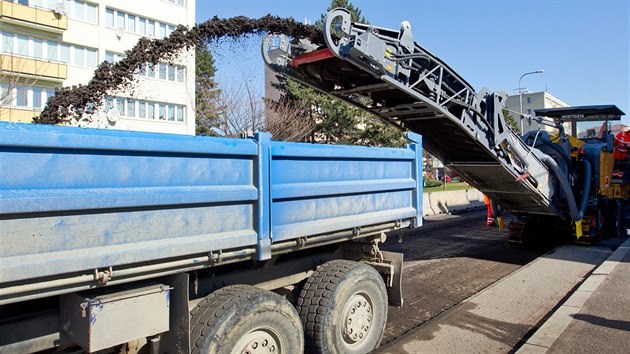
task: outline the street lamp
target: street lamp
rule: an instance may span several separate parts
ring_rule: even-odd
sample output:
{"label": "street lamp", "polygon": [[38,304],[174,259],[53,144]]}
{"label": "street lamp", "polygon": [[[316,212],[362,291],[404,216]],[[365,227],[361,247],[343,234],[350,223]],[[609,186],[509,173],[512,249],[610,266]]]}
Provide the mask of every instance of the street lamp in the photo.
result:
{"label": "street lamp", "polygon": [[520,111],[521,135],[525,134],[524,133],[523,109],[522,98],[522,94],[521,81],[524,77],[528,75],[535,74],[544,73],[544,69],[540,69],[535,71],[525,73],[519,78],[519,82],[518,87],[519,93]]}

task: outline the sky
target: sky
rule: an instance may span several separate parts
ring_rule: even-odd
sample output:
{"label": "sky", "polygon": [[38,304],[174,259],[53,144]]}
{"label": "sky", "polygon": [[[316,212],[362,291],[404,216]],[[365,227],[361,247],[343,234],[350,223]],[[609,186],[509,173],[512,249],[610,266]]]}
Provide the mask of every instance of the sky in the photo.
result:
{"label": "sky", "polygon": [[[616,104],[626,115],[621,122],[630,126],[629,85],[629,20],[630,8],[628,0],[434,0],[430,1],[394,0],[353,0],[353,4],[359,8],[372,25],[394,29],[398,29],[403,20],[410,21],[415,41],[430,52],[439,57],[457,72],[477,90],[486,87],[493,91],[508,91],[513,95],[521,75],[527,72],[543,69],[545,73],[525,76],[521,86],[533,92],[546,91],[570,105]],[[196,0],[196,22],[200,23],[215,16],[222,18],[241,16],[256,18],[269,14],[314,23],[330,4],[330,0],[270,0]],[[264,84],[264,66],[260,52],[261,38],[250,38],[236,42],[224,42],[211,46],[216,61],[217,73],[216,78],[221,86],[246,84],[262,96]]]}

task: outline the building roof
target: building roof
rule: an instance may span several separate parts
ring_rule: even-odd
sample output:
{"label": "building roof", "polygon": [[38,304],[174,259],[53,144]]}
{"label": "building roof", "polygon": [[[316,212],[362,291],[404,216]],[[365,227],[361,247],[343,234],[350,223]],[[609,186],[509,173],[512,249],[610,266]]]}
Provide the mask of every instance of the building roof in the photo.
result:
{"label": "building roof", "polygon": [[535,110],[536,115],[549,117],[557,121],[566,122],[564,121],[577,122],[597,121],[614,120],[620,120],[625,113],[616,106],[614,105],[592,105],[590,106],[577,106],[557,108],[539,109]]}

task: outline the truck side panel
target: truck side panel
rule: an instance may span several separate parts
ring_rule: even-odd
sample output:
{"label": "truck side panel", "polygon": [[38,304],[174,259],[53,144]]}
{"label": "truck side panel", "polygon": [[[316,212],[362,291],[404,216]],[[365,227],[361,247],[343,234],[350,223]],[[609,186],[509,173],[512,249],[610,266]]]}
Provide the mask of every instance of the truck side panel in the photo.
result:
{"label": "truck side panel", "polygon": [[36,126],[21,124],[1,124],[0,129],[0,179],[1,183],[0,214],[0,283],[111,266],[164,259],[225,249],[257,245],[256,211],[258,198],[254,175],[258,146],[254,141],[241,139],[216,139],[160,134],[102,131],[65,127]]}
{"label": "truck side panel", "polygon": [[272,241],[276,242],[306,236],[356,228],[369,225],[399,220],[416,219],[418,211],[414,201],[414,194],[418,187],[415,170],[417,154],[411,149],[374,148],[358,146],[315,145],[290,143],[273,142],[271,146],[271,211]]}

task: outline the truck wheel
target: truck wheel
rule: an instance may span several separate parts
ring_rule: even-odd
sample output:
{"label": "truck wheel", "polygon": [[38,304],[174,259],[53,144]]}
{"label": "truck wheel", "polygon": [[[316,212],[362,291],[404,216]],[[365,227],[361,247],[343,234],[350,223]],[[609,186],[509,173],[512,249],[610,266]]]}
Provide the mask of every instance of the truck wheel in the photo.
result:
{"label": "truck wheel", "polygon": [[319,266],[305,284],[301,292],[297,307],[305,329],[305,343],[307,350],[316,353],[366,353],[378,347],[385,329],[388,305],[386,289],[383,280],[377,271],[372,267],[361,263],[342,260],[334,260]]}
{"label": "truck wheel", "polygon": [[261,353],[286,354],[303,353],[304,343],[302,327],[296,310],[285,298],[272,292],[245,285],[235,285],[222,288],[209,295],[191,311],[191,345],[192,353],[214,353],[218,354],[237,353]]}

